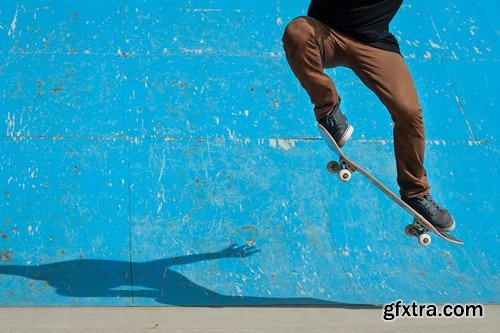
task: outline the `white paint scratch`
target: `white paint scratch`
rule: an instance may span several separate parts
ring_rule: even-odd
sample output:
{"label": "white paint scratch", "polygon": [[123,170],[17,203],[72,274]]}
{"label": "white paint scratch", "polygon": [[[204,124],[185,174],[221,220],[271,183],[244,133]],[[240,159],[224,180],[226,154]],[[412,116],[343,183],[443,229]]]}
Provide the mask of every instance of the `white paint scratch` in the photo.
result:
{"label": "white paint scratch", "polygon": [[295,147],[295,144],[297,140],[289,139],[278,139],[278,144],[282,149],[287,150],[288,150]]}
{"label": "white paint scratch", "polygon": [[295,147],[295,145],[298,140],[296,139],[269,139],[269,143],[270,147],[275,148],[278,146],[283,149],[285,150],[289,150]]}
{"label": "white paint scratch", "polygon": [[235,131],[231,131],[231,129],[227,128],[225,129],[228,131],[229,139],[234,140],[236,138]]}
{"label": "white paint scratch", "polygon": [[275,139],[269,139],[269,143],[270,147],[275,148],[277,147],[277,140]]}
{"label": "white paint scratch", "polygon": [[443,47],[439,45],[438,44],[433,42],[433,41],[429,39],[429,44],[430,44],[432,48],[437,49],[443,49]]}
{"label": "white paint scratch", "polygon": [[161,214],[160,213],[162,209],[163,203],[160,203],[158,206],[157,210],[157,214]]}
{"label": "white paint scratch", "polygon": [[158,179],[158,183],[159,181],[160,183],[163,176],[164,171],[166,162],[165,151],[163,151],[162,165],[161,167],[160,174]]}
{"label": "white paint scratch", "polygon": [[11,116],[10,112],[8,112],[6,121],[5,122],[7,126],[6,133],[7,136],[10,137],[14,136],[15,128],[15,114]]}
{"label": "white paint scratch", "polygon": [[17,23],[18,7],[16,7],[16,11],[12,22],[11,24],[11,28],[8,32],[8,36],[10,37],[14,32],[16,28]]}

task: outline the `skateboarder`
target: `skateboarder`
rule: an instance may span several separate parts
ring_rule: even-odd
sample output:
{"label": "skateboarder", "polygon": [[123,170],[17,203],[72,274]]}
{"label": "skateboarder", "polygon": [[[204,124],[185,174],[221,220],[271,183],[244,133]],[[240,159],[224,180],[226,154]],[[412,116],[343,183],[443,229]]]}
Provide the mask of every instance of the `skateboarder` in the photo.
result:
{"label": "skateboarder", "polygon": [[[283,42],[287,60],[293,72],[307,92],[314,106],[314,112],[318,124],[324,127],[341,147],[348,141],[353,132],[353,128],[347,121],[340,108],[340,98],[333,82],[323,69],[341,66],[350,68],[368,88],[372,90],[387,108],[394,123],[394,145],[400,194],[402,199],[431,223],[440,231],[451,231],[456,226],[453,217],[431,197],[426,171],[424,167],[425,133],[422,112],[412,77],[401,54],[397,40],[388,30],[389,25],[404,0],[311,0],[307,16],[299,17],[291,21],[284,31]],[[360,110],[366,114],[370,110]]]}

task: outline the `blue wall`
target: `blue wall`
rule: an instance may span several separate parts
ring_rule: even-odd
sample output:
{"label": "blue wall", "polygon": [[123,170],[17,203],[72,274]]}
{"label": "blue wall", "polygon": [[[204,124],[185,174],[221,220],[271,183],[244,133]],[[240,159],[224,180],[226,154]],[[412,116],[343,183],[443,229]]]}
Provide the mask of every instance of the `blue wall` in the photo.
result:
{"label": "blue wall", "polygon": [[[422,248],[402,231],[411,218],[358,174],[346,185],[327,173],[325,165],[333,156],[317,133],[309,100],[286,64],[281,44],[281,33],[289,20],[305,13],[309,1],[257,0],[107,1],[18,0],[0,4],[0,262],[1,305],[144,305],[379,304],[396,300],[428,302],[499,302],[498,185],[499,26],[497,1],[405,1],[392,27],[417,84],[424,112],[428,142],[426,163],[434,196],[454,214],[458,224],[455,235],[466,243],[461,247],[434,238],[430,248]],[[357,131],[345,151],[396,191],[391,120],[381,104],[348,69],[329,70],[343,98],[343,107]]]}

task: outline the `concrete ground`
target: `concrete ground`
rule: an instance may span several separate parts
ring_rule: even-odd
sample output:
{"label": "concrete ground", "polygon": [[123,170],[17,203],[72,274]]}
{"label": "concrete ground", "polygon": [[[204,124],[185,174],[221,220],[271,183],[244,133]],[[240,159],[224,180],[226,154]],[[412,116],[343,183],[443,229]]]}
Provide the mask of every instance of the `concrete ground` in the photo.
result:
{"label": "concrete ground", "polygon": [[485,306],[484,318],[454,318],[450,319],[410,318],[399,319],[387,322],[382,319],[383,308],[368,307],[336,308],[315,308],[311,307],[299,308],[187,308],[171,307],[105,308],[94,307],[80,308],[40,308],[20,307],[0,308],[0,332],[35,332],[39,333],[48,332],[54,333],[63,332],[208,332],[250,332],[254,333],[307,332],[433,332],[494,332],[500,324],[500,305]]}

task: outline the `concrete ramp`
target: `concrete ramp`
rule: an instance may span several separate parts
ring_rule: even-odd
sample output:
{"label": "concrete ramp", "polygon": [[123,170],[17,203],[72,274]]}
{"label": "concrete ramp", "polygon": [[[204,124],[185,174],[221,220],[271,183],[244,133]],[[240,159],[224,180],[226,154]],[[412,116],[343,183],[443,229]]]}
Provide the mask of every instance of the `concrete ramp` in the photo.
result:
{"label": "concrete ramp", "polygon": [[[456,236],[466,243],[459,247],[434,237],[431,246],[423,249],[403,232],[411,217],[357,173],[347,185],[326,172],[326,162],[335,157],[318,135],[309,99],[289,69],[281,45],[281,35],[289,20],[306,13],[308,1],[173,0],[169,1],[5,1],[0,7],[0,208],[0,306],[45,305],[126,306],[165,305],[321,305],[380,304],[394,301],[499,303],[499,183],[498,108],[499,44],[498,7],[496,1],[405,1],[392,27],[417,84],[427,129],[427,167],[434,197],[452,212],[457,222]],[[345,152],[397,192],[391,117],[374,95],[347,69],[329,70],[342,96],[344,110],[357,130]]]}

